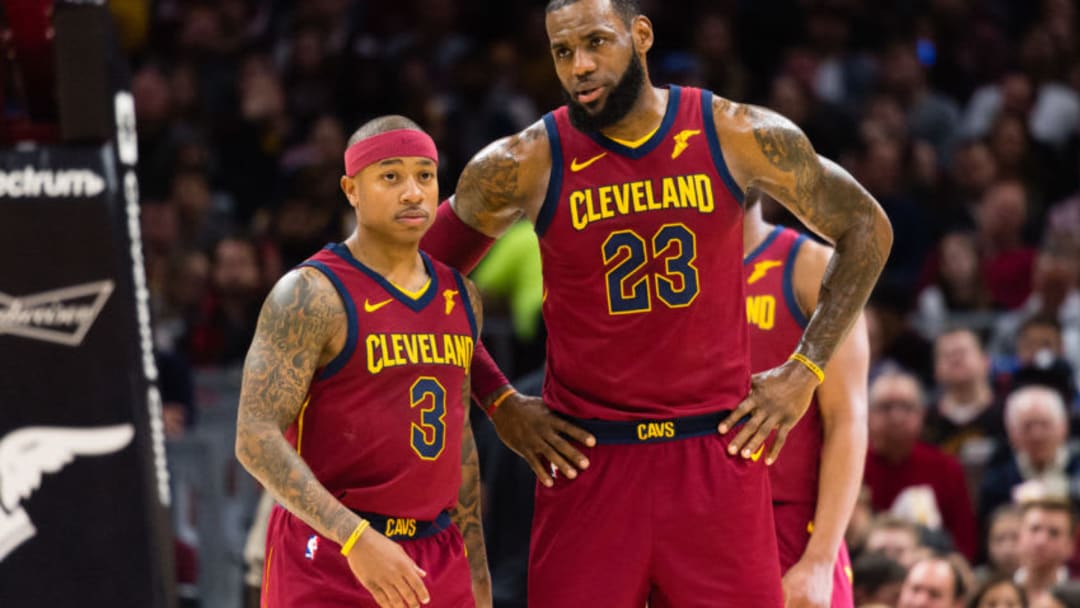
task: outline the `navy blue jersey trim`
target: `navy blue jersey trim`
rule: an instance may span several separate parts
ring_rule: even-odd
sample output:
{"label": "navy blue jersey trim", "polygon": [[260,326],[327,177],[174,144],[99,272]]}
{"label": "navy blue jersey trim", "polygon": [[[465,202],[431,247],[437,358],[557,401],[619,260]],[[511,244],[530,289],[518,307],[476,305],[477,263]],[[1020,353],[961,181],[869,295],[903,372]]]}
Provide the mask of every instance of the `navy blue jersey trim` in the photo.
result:
{"label": "navy blue jersey trim", "polygon": [[475,343],[479,339],[475,313],[472,307],[471,299],[463,277],[456,269],[451,268],[456,282],[458,286],[461,299],[464,306]]}
{"label": "navy blue jersey trim", "polygon": [[719,140],[712,107],[713,93],[707,90],[702,90],[701,110],[703,123],[714,164],[718,172],[728,189],[741,206],[744,204],[744,193],[731,174],[725,162]]}
{"label": "navy blue jersey trim", "polygon": [[342,243],[332,243],[326,247],[345,261],[368,276],[382,287],[390,295],[415,312],[420,312],[433,300],[438,290],[438,280],[430,259],[424,251],[419,252],[428,275],[431,279],[427,289],[419,298],[412,298],[384,277],[357,260],[351,253],[347,246]]}
{"label": "navy blue jersey trim", "polygon": [[629,147],[608,138],[598,132],[587,132],[586,135],[605,149],[632,159],[639,159],[651,152],[664,140],[678,114],[681,91],[681,87],[672,84],[669,89],[669,97],[663,120],[655,133],[643,144],[635,148]]}
{"label": "navy blue jersey trim", "polygon": [[358,319],[355,304],[340,278],[328,267],[322,262],[309,260],[302,263],[300,267],[311,267],[323,273],[332,283],[343,302],[347,318],[347,339],[343,349],[318,375],[318,380],[325,380],[333,376],[343,368],[352,357],[358,340]]}
{"label": "navy blue jersey trim", "polygon": [[560,138],[557,125],[553,113],[548,112],[543,118],[544,125],[547,132],[551,155],[551,170],[547,190],[543,204],[538,214],[534,227],[537,237],[542,237],[550,225],[557,207],[562,185],[563,159]]}
{"label": "navy blue jersey trim", "polygon": [[767,236],[749,255],[744,258],[744,265],[748,264],[754,260],[758,256],[768,247],[772,244],[775,239],[783,232],[784,228],[778,225],[774,227],[772,231]]}
{"label": "navy blue jersey trim", "polygon": [[785,300],[791,314],[798,325],[804,329],[808,323],[808,319],[801,309],[795,296],[793,285],[793,277],[796,258],[801,245],[809,238],[805,234],[801,234],[794,242],[789,250],[785,264],[783,275],[783,288]]}

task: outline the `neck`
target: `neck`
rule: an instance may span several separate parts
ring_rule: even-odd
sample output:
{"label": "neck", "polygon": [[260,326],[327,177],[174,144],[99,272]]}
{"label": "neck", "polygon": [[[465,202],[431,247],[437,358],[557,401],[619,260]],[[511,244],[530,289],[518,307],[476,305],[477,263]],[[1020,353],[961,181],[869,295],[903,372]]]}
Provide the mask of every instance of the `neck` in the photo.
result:
{"label": "neck", "polygon": [[626,140],[635,140],[656,129],[663,120],[668,100],[668,90],[655,87],[646,79],[641,93],[631,109],[623,119],[607,128],[601,130],[602,134],[610,138]]}
{"label": "neck", "polygon": [[968,406],[973,404],[981,406],[987,406],[991,399],[991,393],[989,387],[983,382],[976,380],[966,383],[957,385],[953,385],[948,388],[943,398],[946,406]]}
{"label": "neck", "polygon": [[761,244],[774,228],[772,224],[765,222],[762,215],[760,202],[747,210],[744,218],[743,231],[744,258]]}
{"label": "neck", "polygon": [[1048,566],[1044,568],[1028,568],[1026,572],[1025,588],[1030,592],[1035,591],[1047,590],[1057,584],[1057,567],[1053,566]]}
{"label": "neck", "polygon": [[344,242],[353,256],[362,263],[398,286],[411,289],[423,280],[425,271],[418,250],[418,242],[403,243],[381,238],[375,234],[359,229]]}
{"label": "neck", "polygon": [[894,445],[896,446],[873,446],[874,452],[883,459],[890,464],[895,465],[901,464],[909,457],[914,446],[913,445],[903,446]]}

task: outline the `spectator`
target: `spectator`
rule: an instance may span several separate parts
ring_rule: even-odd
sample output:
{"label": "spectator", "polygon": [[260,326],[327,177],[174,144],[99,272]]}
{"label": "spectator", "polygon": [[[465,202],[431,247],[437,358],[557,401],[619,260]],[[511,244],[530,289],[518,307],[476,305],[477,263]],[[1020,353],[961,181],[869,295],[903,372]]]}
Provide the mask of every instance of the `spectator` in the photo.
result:
{"label": "spectator", "polygon": [[1012,504],[1007,504],[998,508],[990,515],[986,540],[987,562],[977,569],[976,576],[982,580],[987,580],[999,577],[1006,577],[1011,578],[1019,566],[1017,547],[1021,516],[1020,508]]}
{"label": "spectator", "polygon": [[1019,567],[1013,578],[1024,589],[1030,599],[1035,600],[1048,593],[1053,586],[1069,581],[1069,573],[1066,565],[1074,550],[1075,542],[1075,517],[1068,502],[1057,500],[1041,500],[1023,505],[1018,544]]}
{"label": "spectator", "polygon": [[[995,328],[995,347],[1002,349],[1014,339],[1018,340],[1019,329],[1027,321],[1036,317],[1044,317],[1043,325],[1057,324],[1058,341],[1044,344],[1053,350],[1055,356],[1065,358],[1074,370],[1080,369],[1080,261],[1075,252],[1064,249],[1043,249],[1034,262],[1032,282],[1034,290],[1019,309],[999,319]],[[1018,349],[1023,345],[1017,343]]]}
{"label": "spectator", "polygon": [[1028,604],[1024,590],[1009,578],[997,578],[985,583],[976,590],[967,604],[967,608],[1027,608]]}
{"label": "spectator", "polygon": [[989,326],[992,320],[990,315],[991,299],[981,274],[977,242],[972,234],[957,231],[946,234],[940,241],[933,257],[935,269],[932,282],[919,292],[916,316],[916,323],[922,336],[933,341],[951,322],[962,322],[966,325]]}
{"label": "spectator", "polygon": [[876,511],[890,510],[928,528],[935,529],[942,528],[949,533],[957,549],[969,559],[974,559],[977,547],[977,537],[973,511],[962,467],[958,461],[938,448],[919,440],[923,430],[926,403],[921,386],[915,377],[905,372],[886,372],[877,377],[870,386],[869,405],[869,448],[866,461],[865,480],[871,491],[872,503]]}
{"label": "spectator", "polygon": [[921,560],[912,566],[902,586],[897,608],[962,608],[966,589],[962,574],[950,560],[940,557],[932,557]]}
{"label": "spectator", "polygon": [[999,462],[988,469],[982,479],[979,505],[982,521],[986,521],[988,515],[1000,506],[1011,502],[1014,488],[1026,481],[1038,481],[1051,491],[1064,497],[1071,487],[1070,480],[1080,476],[1080,454],[1070,451],[1066,444],[1068,430],[1066,412],[1061,395],[1050,388],[1039,386],[1027,386],[1010,393],[1005,406],[1005,424],[1011,449]]}
{"label": "spectator", "polygon": [[966,467],[979,469],[988,461],[999,441],[1004,439],[1003,408],[995,395],[990,382],[990,362],[981,345],[978,336],[971,330],[959,328],[943,333],[935,341],[935,376],[940,392],[939,400],[927,415],[925,439],[958,458]]}
{"label": "spectator", "polygon": [[1027,218],[1028,208],[1028,199],[1023,183],[1016,181],[1000,181],[988,190],[980,203],[975,215],[981,258],[980,265],[984,280],[994,305],[1008,309],[1016,308],[1023,303],[1031,292],[1035,250],[1023,244],[1022,229]]}
{"label": "spectator", "polygon": [[855,606],[879,605],[884,606],[895,606],[900,596],[901,588],[907,574],[907,569],[895,560],[882,553],[870,552],[859,556],[852,565],[853,593]]}
{"label": "spectator", "polygon": [[906,520],[893,516],[883,514],[876,517],[872,523],[863,550],[863,554],[879,554],[893,560],[906,570],[923,556],[925,550],[920,541],[920,534],[918,526]]}
{"label": "spectator", "polygon": [[211,273],[212,290],[203,301],[200,319],[192,329],[191,342],[193,361],[194,365],[229,365],[241,362],[252,339],[265,290],[261,279],[259,254],[256,244],[249,238],[241,236],[230,236],[219,241],[214,248]]}
{"label": "spectator", "polygon": [[881,71],[884,86],[901,100],[907,117],[908,128],[914,137],[932,143],[940,159],[948,158],[960,115],[959,110],[955,102],[935,91],[929,86],[924,67],[920,64],[915,42],[910,40],[894,42],[888,46],[882,59]]}

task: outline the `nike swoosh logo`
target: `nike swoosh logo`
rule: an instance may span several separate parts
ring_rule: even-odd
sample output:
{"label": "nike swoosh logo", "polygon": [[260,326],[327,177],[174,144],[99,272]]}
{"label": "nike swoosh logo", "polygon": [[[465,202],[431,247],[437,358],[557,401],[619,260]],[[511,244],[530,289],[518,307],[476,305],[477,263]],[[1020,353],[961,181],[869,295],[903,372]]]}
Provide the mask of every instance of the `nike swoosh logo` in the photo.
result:
{"label": "nike swoosh logo", "polygon": [[751,275],[747,280],[747,284],[753,284],[765,276],[770,269],[781,266],[782,262],[775,260],[769,260],[755,263],[754,269]]}
{"label": "nike swoosh logo", "polygon": [[393,298],[391,298],[386,300],[372,304],[369,300],[365,299],[364,306],[364,310],[368,313],[372,313],[378,310],[391,302],[392,302]]}
{"label": "nike swoosh logo", "polygon": [[572,172],[576,172],[581,171],[602,158],[607,155],[607,151],[598,155],[588,159],[583,162],[579,163],[575,157],[572,161],[570,168]]}

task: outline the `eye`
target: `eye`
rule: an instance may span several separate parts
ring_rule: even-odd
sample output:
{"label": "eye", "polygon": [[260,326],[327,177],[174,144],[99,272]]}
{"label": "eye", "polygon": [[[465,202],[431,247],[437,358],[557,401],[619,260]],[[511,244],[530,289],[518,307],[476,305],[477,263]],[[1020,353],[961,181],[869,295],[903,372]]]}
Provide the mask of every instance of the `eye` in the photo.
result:
{"label": "eye", "polygon": [[606,43],[605,39],[599,36],[593,36],[590,41],[591,46],[595,48],[601,46]]}
{"label": "eye", "polygon": [[571,54],[570,50],[566,47],[559,46],[554,49],[554,54],[557,59],[565,59],[569,58]]}
{"label": "eye", "polygon": [[398,175],[394,172],[390,171],[382,174],[381,178],[385,181],[391,183],[397,181]]}
{"label": "eye", "polygon": [[435,173],[431,171],[422,171],[419,175],[419,180],[426,182],[430,181],[435,178]]}

